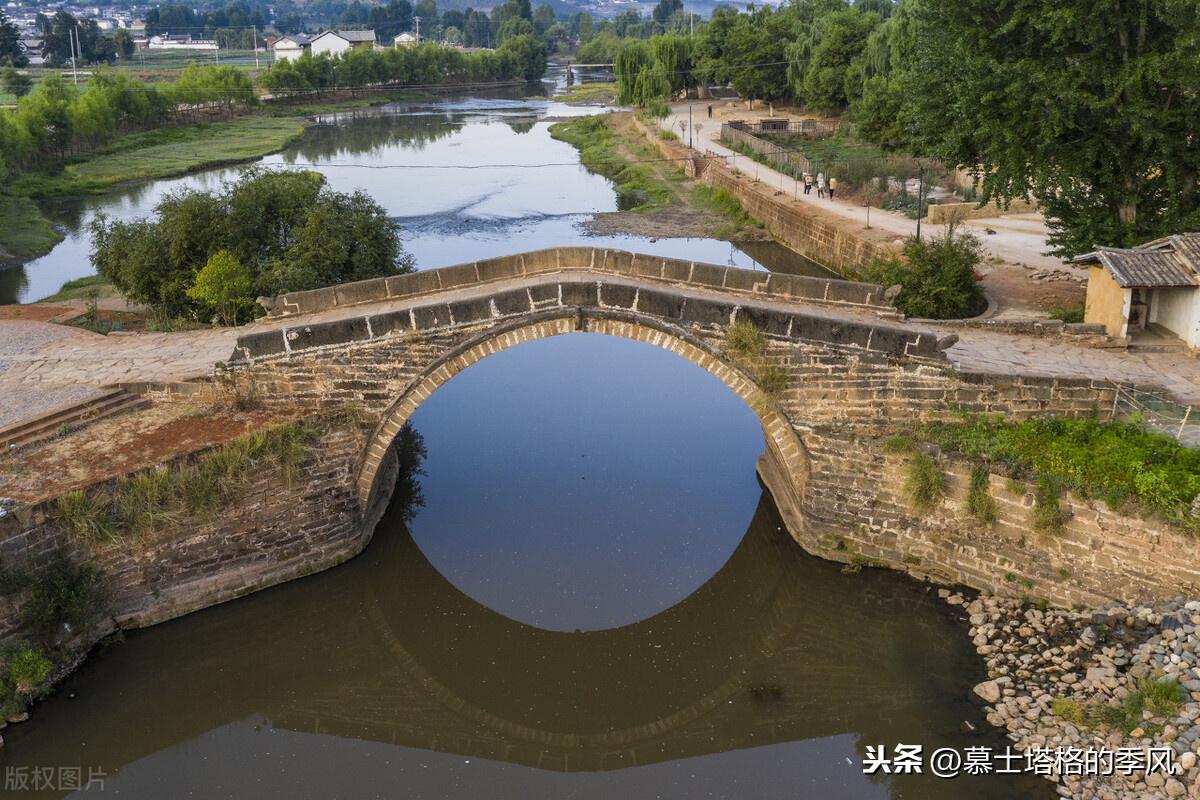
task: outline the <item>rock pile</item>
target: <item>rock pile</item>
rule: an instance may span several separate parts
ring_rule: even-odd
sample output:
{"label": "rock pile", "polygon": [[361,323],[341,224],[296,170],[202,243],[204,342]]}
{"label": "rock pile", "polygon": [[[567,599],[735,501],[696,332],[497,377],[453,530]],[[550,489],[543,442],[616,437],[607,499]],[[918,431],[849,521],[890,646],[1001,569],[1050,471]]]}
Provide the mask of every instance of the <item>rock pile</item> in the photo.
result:
{"label": "rock pile", "polygon": [[988,705],[988,722],[1007,729],[1015,748],[1029,753],[1031,748],[1075,748],[1082,751],[1151,751],[1170,756],[1174,772],[1136,770],[1127,775],[1062,774],[1058,768],[1048,777],[1057,782],[1060,796],[1075,798],[1200,798],[1200,725],[1200,601],[1175,600],[1154,605],[1126,606],[1117,604],[1085,612],[1033,607],[1015,600],[992,597],[968,598],[942,590],[948,603],[966,607],[977,652],[986,659],[989,678],[974,690]]}

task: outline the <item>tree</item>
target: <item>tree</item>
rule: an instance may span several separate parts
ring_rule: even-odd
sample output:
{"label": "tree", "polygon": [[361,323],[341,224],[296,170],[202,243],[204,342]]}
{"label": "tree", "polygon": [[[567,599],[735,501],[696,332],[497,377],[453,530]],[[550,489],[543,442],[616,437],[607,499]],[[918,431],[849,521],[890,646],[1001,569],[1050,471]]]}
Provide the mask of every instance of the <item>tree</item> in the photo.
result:
{"label": "tree", "polygon": [[0,66],[19,67],[24,67],[28,65],[28,59],[20,45],[18,28],[9,20],[0,8]]}
{"label": "tree", "polygon": [[[831,112],[844,107],[848,104],[847,81],[852,65],[865,48],[870,34],[879,23],[879,17],[874,14],[848,10],[828,15],[823,22],[823,35],[813,51],[798,92],[808,107],[821,112]],[[859,70],[855,94],[861,94],[862,75]]]}
{"label": "tree", "polygon": [[[312,289],[344,282],[412,272],[411,260],[400,245],[398,224],[376,203],[360,191],[350,195],[329,191],[318,172],[273,172],[251,168],[215,191],[181,190],[165,197],[155,209],[155,218],[122,222],[99,217],[90,225],[93,246],[92,265],[128,298],[150,306],[166,317],[209,314],[214,308],[229,322],[238,315],[227,306],[236,300],[243,313],[254,309],[245,298]],[[248,291],[230,262],[239,265],[248,274]],[[196,290],[200,274],[209,269],[204,287]],[[210,261],[221,252],[226,254],[210,268]]]}
{"label": "tree", "polygon": [[225,250],[220,250],[209,258],[205,266],[197,273],[194,285],[185,292],[191,299],[214,308],[225,325],[237,326],[239,311],[250,307],[253,297],[251,293],[252,279],[251,273]]}
{"label": "tree", "polygon": [[1200,228],[1200,74],[1196,61],[1199,6],[1187,0],[1145,0],[1136,4],[1111,0],[1084,0],[1066,7],[1001,0],[922,0],[913,8],[915,59],[909,77],[909,112],[914,139],[929,152],[982,174],[983,200],[1036,197],[1046,213],[1054,253],[1067,257],[1089,250],[1095,245],[1128,246],[1163,235]]}
{"label": "tree", "polygon": [[526,81],[538,81],[545,72],[547,60],[547,51],[545,45],[530,33],[524,33],[506,39],[498,49],[498,54],[510,54],[518,61],[520,72]]}
{"label": "tree", "polygon": [[132,34],[128,29],[120,28],[113,32],[113,39],[116,49],[117,54],[123,59],[128,59],[133,56],[135,49],[135,44]]}
{"label": "tree", "polygon": [[665,25],[675,12],[683,10],[683,5],[682,0],[660,0],[652,12],[652,18],[660,24]]}
{"label": "tree", "polygon": [[10,65],[3,68],[0,72],[0,83],[6,92],[13,95],[18,99],[28,94],[32,87],[32,79],[27,75],[18,71],[17,69]]}
{"label": "tree", "polygon": [[548,4],[541,4],[534,12],[532,20],[535,32],[540,38],[544,38],[546,31],[551,27],[557,23],[553,8]]}

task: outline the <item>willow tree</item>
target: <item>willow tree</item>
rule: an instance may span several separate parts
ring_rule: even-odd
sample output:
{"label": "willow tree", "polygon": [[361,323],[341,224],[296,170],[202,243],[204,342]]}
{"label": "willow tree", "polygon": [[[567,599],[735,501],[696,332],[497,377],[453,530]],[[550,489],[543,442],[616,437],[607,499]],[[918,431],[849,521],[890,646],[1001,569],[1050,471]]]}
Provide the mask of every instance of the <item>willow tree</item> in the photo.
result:
{"label": "willow tree", "polygon": [[907,83],[913,134],[926,150],[981,173],[984,199],[1037,198],[1048,215],[1054,253],[1070,257],[1098,244],[1128,246],[1158,236],[1200,228],[1200,72],[1196,61],[1200,38],[1200,10],[1195,0],[1086,0],[1065,4],[1010,0],[921,0],[913,5],[915,53]]}

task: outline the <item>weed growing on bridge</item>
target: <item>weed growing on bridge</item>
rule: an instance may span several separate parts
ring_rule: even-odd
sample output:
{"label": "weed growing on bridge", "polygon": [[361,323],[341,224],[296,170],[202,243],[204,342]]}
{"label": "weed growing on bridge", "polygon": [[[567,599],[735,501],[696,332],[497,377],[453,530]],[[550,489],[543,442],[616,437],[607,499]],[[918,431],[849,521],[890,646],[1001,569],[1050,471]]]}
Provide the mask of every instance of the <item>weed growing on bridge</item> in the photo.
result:
{"label": "weed growing on bridge", "polygon": [[727,355],[744,368],[752,375],[767,404],[774,402],[788,386],[789,374],[785,366],[769,362],[765,356],[767,341],[765,333],[751,323],[736,321],[727,328],[723,341],[723,349]]}
{"label": "weed growing on bridge", "polygon": [[1031,525],[1036,532],[1047,535],[1056,535],[1062,532],[1066,517],[1059,502],[1060,490],[1056,482],[1046,477],[1042,477],[1037,482],[1034,492],[1034,503],[1030,512]]}
{"label": "weed growing on bridge", "polygon": [[921,512],[929,510],[943,495],[946,481],[945,476],[930,457],[922,453],[916,453],[908,463],[904,487],[905,494],[915,510]]}
{"label": "weed growing on bridge", "polygon": [[724,338],[724,350],[735,358],[748,360],[758,357],[764,352],[766,345],[766,338],[765,333],[751,323],[738,321],[731,324],[726,331]]}
{"label": "weed growing on bridge", "polygon": [[78,539],[96,545],[104,544],[124,534],[145,534],[175,523],[187,516],[208,514],[239,491],[247,480],[273,469],[289,487],[299,478],[300,469],[321,429],[313,423],[288,423],[237,438],[187,463],[183,463],[117,478],[108,490],[92,488],[75,490],[60,496],[55,503],[55,521]]}
{"label": "weed growing on bridge", "polygon": [[975,465],[972,470],[967,497],[967,507],[970,514],[981,523],[989,525],[996,520],[997,502],[989,494],[990,485],[988,469],[982,465]]}
{"label": "weed growing on bridge", "polygon": [[903,435],[893,435],[883,440],[881,445],[885,453],[897,455],[909,455],[916,452],[916,447],[915,443],[911,437]]}

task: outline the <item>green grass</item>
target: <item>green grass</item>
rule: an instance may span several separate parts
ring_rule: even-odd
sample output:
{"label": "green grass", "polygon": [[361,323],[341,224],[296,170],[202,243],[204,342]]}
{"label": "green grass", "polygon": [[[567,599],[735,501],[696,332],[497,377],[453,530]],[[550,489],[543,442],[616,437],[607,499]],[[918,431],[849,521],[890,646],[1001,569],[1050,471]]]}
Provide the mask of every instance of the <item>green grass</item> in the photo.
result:
{"label": "green grass", "polygon": [[610,179],[615,183],[619,210],[643,210],[666,204],[671,200],[671,191],[656,178],[650,169],[629,163],[617,151],[617,138],[606,125],[607,115],[592,115],[552,124],[549,129],[552,137],[571,144],[580,150],[582,162],[588,170]]}
{"label": "green grass", "polygon": [[1017,423],[1007,422],[999,417],[962,414],[960,420],[927,423],[920,428],[917,435],[946,449],[989,462],[1006,462],[1016,479],[1034,480],[1038,485],[1035,495],[1040,527],[1051,532],[1062,525],[1057,497],[1061,490],[1068,490],[1085,499],[1102,499],[1113,510],[1129,501],[1145,512],[1158,515],[1167,522],[1189,532],[1200,534],[1200,520],[1189,513],[1192,501],[1200,491],[1200,451],[1181,445],[1171,437],[1148,431],[1136,423],[1100,422],[1092,418],[1070,419],[1052,415]]}
{"label": "green grass", "polygon": [[98,275],[91,275],[65,282],[57,293],[35,301],[39,303],[53,303],[74,300],[87,300],[94,291],[97,299],[118,296],[118,292],[106,279]]}
{"label": "green grass", "polygon": [[1129,693],[1119,705],[1112,706],[1095,701],[1085,704],[1073,698],[1057,697],[1051,701],[1051,712],[1066,721],[1092,728],[1100,726],[1121,731],[1127,735],[1136,728],[1143,725],[1143,711],[1148,708],[1153,716],[1170,717],[1177,713],[1187,695],[1176,679],[1139,678],[1131,685]]}
{"label": "green grass", "polygon": [[1054,306],[1049,311],[1049,315],[1051,319],[1056,319],[1068,324],[1073,323],[1083,323],[1085,315],[1085,304],[1081,302],[1071,306]]}
{"label": "green grass", "polygon": [[931,509],[944,493],[946,478],[931,458],[923,453],[917,453],[907,465],[907,472],[904,483],[904,493],[915,510],[922,512]]}
{"label": "green grass", "polygon": [[556,95],[553,99],[560,102],[588,104],[599,103],[615,103],[616,91],[616,82],[605,82],[603,83],[591,83],[577,86],[560,95]]}
{"label": "green grass", "polygon": [[967,507],[970,514],[982,524],[991,524],[996,520],[997,504],[994,498],[989,493],[990,486],[988,469],[981,465],[976,465],[972,470],[967,497]]}
{"label": "green grass", "polygon": [[910,437],[902,435],[894,435],[888,437],[882,441],[881,446],[886,453],[898,455],[908,455],[916,452],[915,442]]}
{"label": "green grass", "polygon": [[738,321],[731,324],[725,332],[723,344],[724,348],[733,358],[748,359],[754,358],[762,354],[766,345],[766,338],[764,332],[751,323]]}
{"label": "green grass", "polygon": [[294,103],[283,101],[262,102],[257,108],[257,113],[267,117],[289,118],[331,113],[358,108],[363,108],[395,102],[412,102],[432,99],[434,94],[428,91],[413,89],[398,89],[381,95],[350,97],[339,99],[332,99],[327,102],[309,103]]}
{"label": "green grass", "polygon": [[49,220],[44,217],[34,202],[26,197],[0,195],[0,249],[12,256],[23,258],[47,251],[62,240],[62,236],[54,229]]}
{"label": "green grass", "polygon": [[247,117],[232,120],[160,129],[116,138],[103,148],[103,153],[79,163],[68,165],[57,174],[41,173],[24,177],[14,182],[14,190],[36,197],[63,197],[102,192],[121,182],[169,177],[213,166],[250,160],[281,149],[303,135],[303,125],[294,120],[257,117]]}
{"label": "green grass", "polygon": [[231,500],[250,479],[272,469],[290,487],[299,477],[299,471],[321,429],[316,423],[288,423],[237,438],[187,463],[182,463],[119,477],[109,490],[93,488],[73,490],[55,500],[55,522],[76,538],[94,545],[101,545],[129,535],[142,535],[164,528],[188,517],[200,517],[209,514],[223,502]]}

